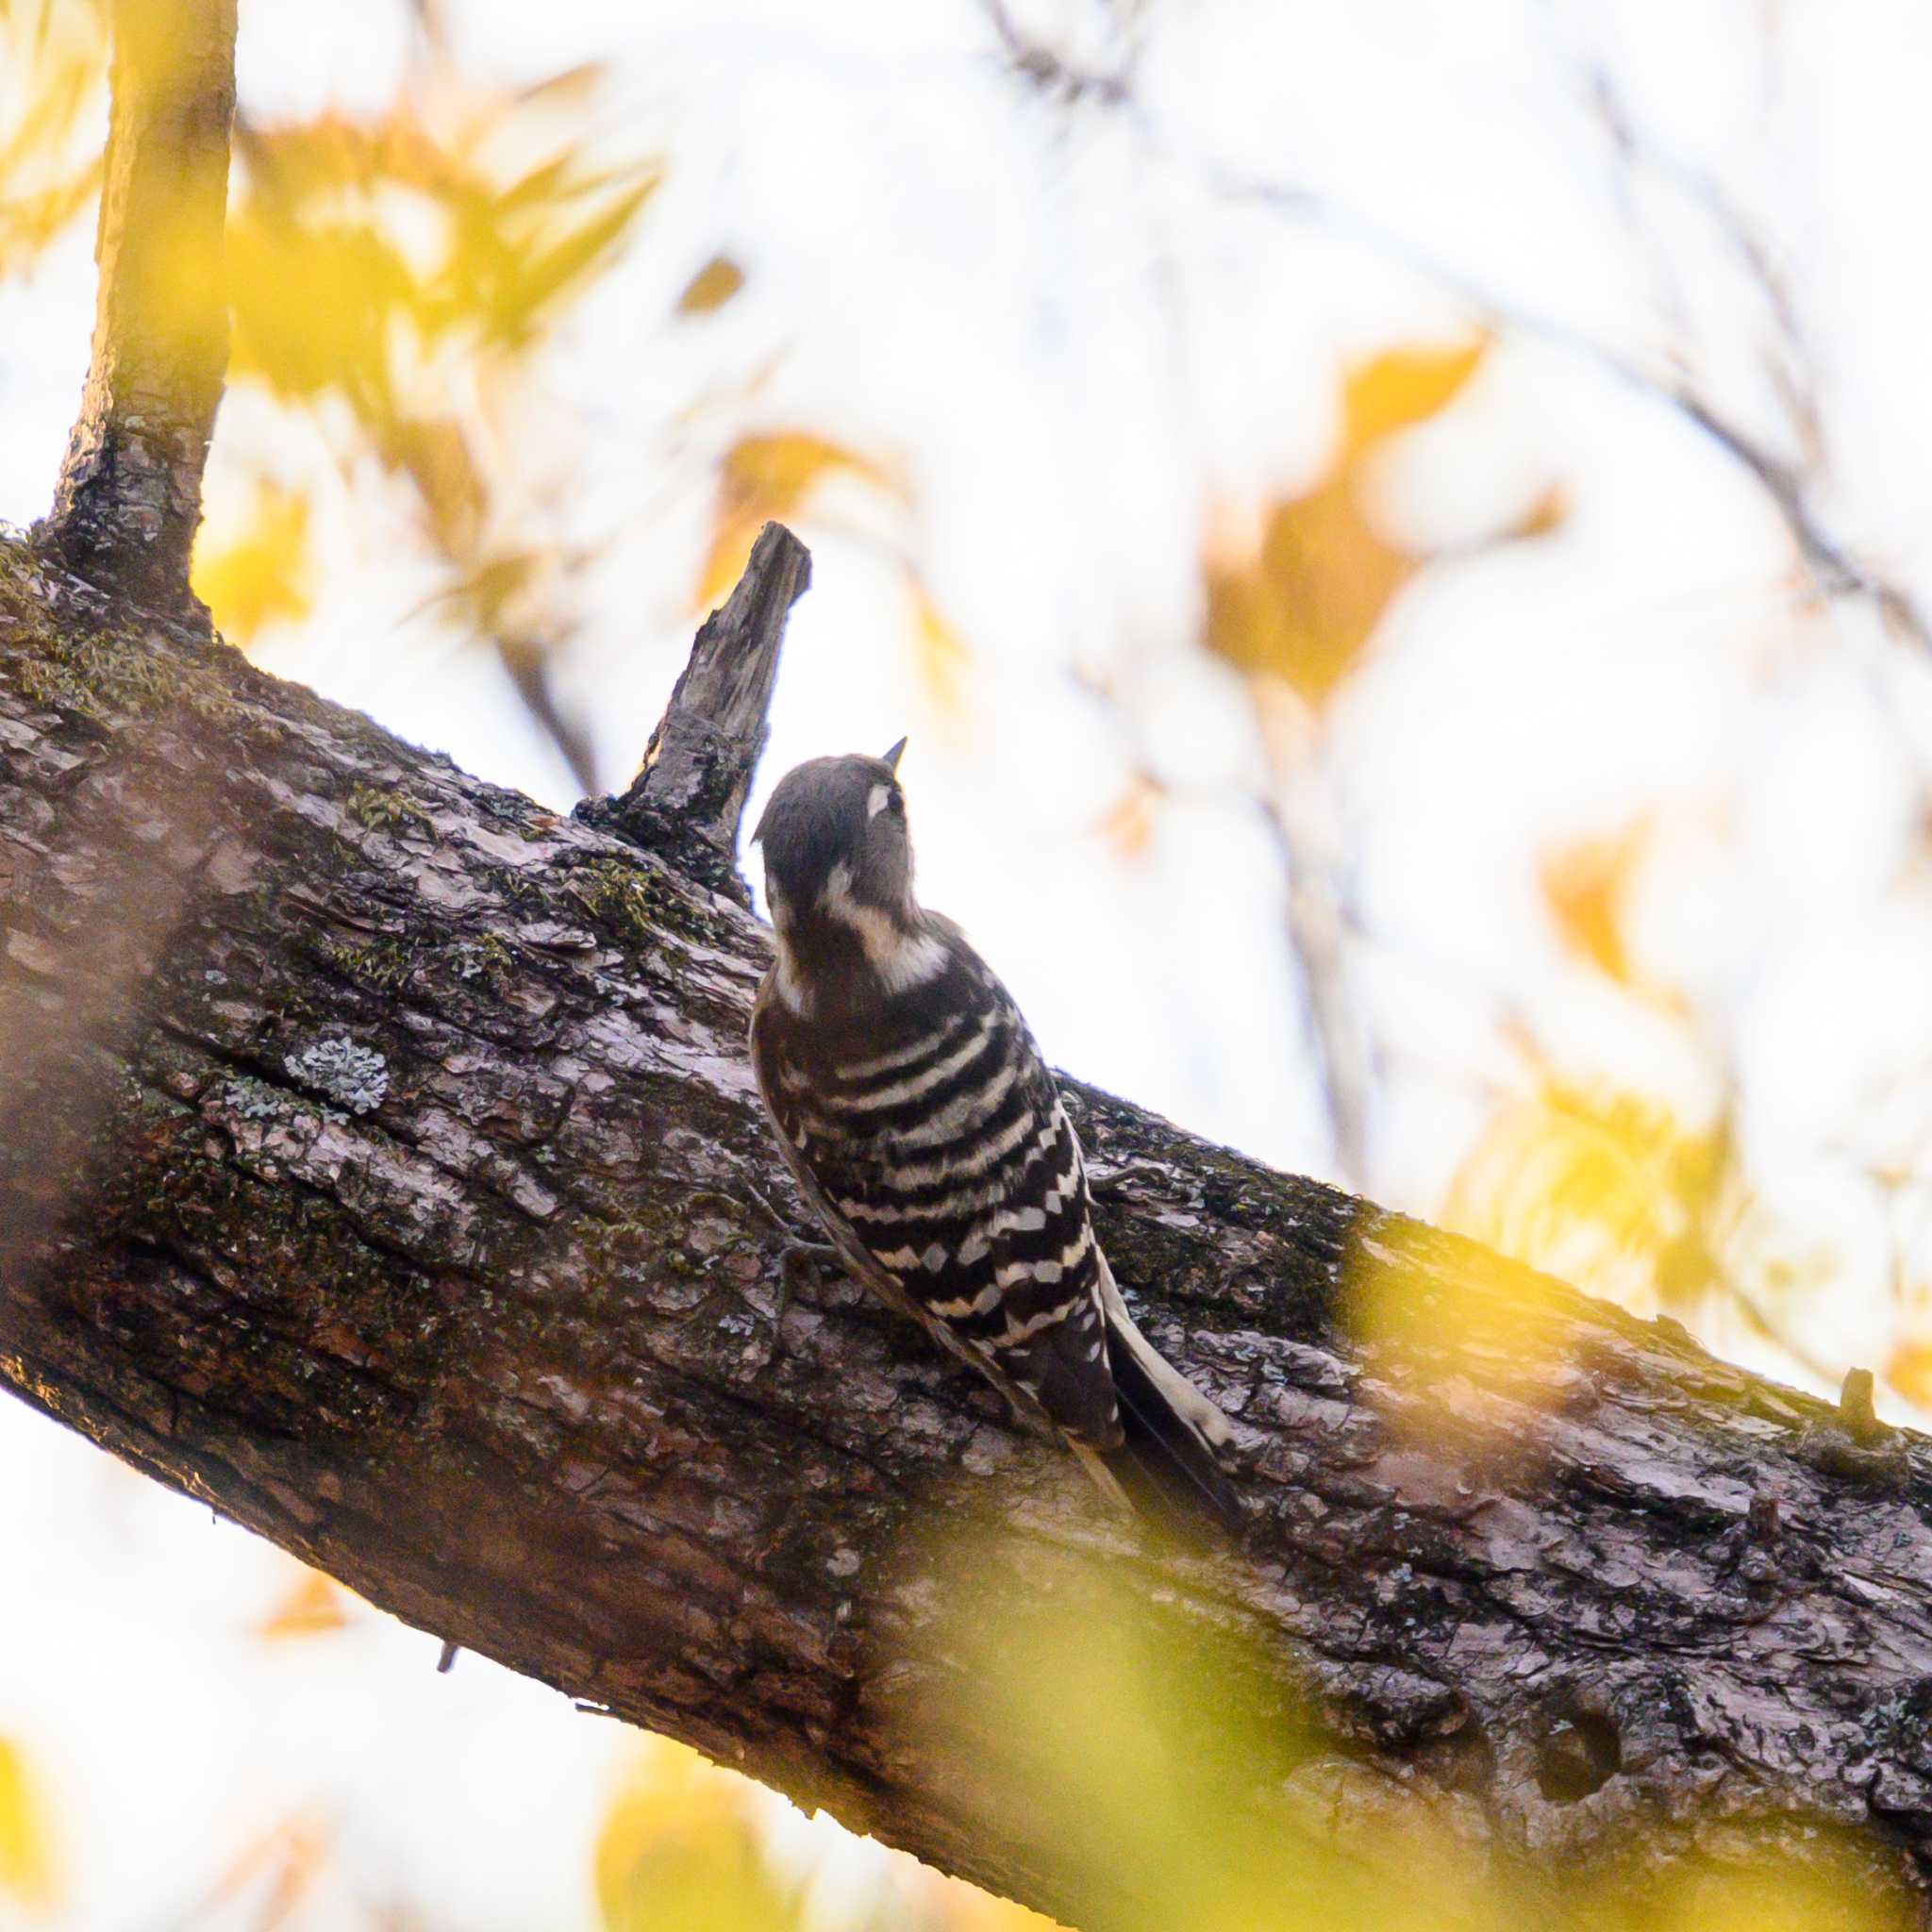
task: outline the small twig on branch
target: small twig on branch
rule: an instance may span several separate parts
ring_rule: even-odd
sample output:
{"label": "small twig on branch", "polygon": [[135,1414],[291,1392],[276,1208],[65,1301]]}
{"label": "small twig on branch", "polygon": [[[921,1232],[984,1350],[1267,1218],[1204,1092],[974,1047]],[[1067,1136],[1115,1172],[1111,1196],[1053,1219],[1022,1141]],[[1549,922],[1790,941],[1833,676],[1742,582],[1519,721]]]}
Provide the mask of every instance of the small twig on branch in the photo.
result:
{"label": "small twig on branch", "polygon": [[114,0],[112,104],[96,244],[100,284],[90,370],[42,540],[77,574],[166,608],[190,604],[189,566],[201,511],[202,476],[225,374],[228,342],[223,242],[234,93],[235,0]]}
{"label": "small twig on branch", "polygon": [[750,897],[736,867],[737,836],[751,778],[766,739],[765,723],[788,612],[810,584],[810,553],[786,527],[774,522],[765,525],[731,597],[706,621],[646,750],[639,774],[623,795],[580,804],[576,816],[671,858],[689,874],[748,908]]}

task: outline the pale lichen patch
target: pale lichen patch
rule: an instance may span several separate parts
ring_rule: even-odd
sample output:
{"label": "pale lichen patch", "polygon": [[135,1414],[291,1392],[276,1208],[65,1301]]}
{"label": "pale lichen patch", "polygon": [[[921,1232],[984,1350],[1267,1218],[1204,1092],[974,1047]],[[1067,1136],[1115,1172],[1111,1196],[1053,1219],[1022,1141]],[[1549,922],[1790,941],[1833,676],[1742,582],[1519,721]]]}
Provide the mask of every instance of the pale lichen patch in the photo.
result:
{"label": "pale lichen patch", "polygon": [[359,1116],[375,1110],[386,1096],[389,1085],[388,1063],[379,1052],[360,1045],[340,1035],[318,1041],[285,1058],[285,1068],[292,1079],[330,1100],[349,1113]]}

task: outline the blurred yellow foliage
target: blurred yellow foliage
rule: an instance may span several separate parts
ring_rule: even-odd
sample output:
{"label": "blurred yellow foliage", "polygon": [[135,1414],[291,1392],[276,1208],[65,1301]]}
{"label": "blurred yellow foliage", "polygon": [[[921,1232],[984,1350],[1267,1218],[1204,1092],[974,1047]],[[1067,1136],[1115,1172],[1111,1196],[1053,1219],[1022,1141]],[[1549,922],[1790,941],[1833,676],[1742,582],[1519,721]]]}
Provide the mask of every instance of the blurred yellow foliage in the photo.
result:
{"label": "blurred yellow foliage", "polygon": [[1158,782],[1148,773],[1138,770],[1132,774],[1120,796],[1101,820],[1095,830],[1123,860],[1133,862],[1144,858],[1152,848],[1161,801],[1165,795]]}
{"label": "blurred yellow foliage", "polygon": [[1628,948],[1627,920],[1635,881],[1654,844],[1655,815],[1642,812],[1618,832],[1563,842],[1547,852],[1539,866],[1539,881],[1546,905],[1566,945],[1618,984],[1672,1008],[1682,1004],[1676,994],[1646,979],[1636,967]]}
{"label": "blurred yellow foliage", "polygon": [[106,80],[108,45],[103,0],[0,0],[0,275],[21,272],[93,201],[99,187],[101,164],[97,114]]}
{"label": "blurred yellow foliage", "polygon": [[610,256],[658,183],[656,169],[599,170],[570,149],[505,180],[490,158],[491,144],[510,144],[528,95],[482,107],[454,134],[439,134],[402,99],[381,119],[362,123],[333,112],[309,122],[251,131],[239,146],[247,187],[229,213],[229,262],[237,373],[257,375],[284,397],[307,398],[325,387],[341,387],[360,412],[390,409],[400,356],[457,341],[466,352],[519,350],[548,326]]}
{"label": "blurred yellow foliage", "polygon": [[58,1890],[42,1802],[20,1746],[0,1736],[0,1894],[9,1895],[29,1910],[45,1910],[54,1906]]}
{"label": "blurred yellow foliage", "polygon": [[1427,559],[1391,545],[1374,525],[1367,501],[1368,468],[1385,441],[1447,408],[1479,368],[1489,346],[1481,339],[1460,345],[1394,348],[1349,371],[1343,379],[1341,441],[1327,473],[1309,492],[1267,509],[1256,543],[1236,546],[1220,534],[1210,539],[1206,562],[1206,645],[1247,675],[1281,678],[1310,706],[1320,708],[1353,667],[1397,593]]}
{"label": "blurred yellow foliage", "polygon": [[605,1932],[796,1932],[802,1922],[795,1889],[782,1885],[765,1862],[751,1805],[757,1788],[670,1740],[652,1739],[641,1750],[601,1831],[595,1854],[596,1889]]}
{"label": "blurred yellow foliage", "polygon": [[908,572],[908,591],[913,607],[912,650],[914,665],[941,719],[956,724],[963,723],[969,713],[974,659],[973,650],[943,612],[924,585]]}
{"label": "blurred yellow foliage", "polygon": [[[742,573],[759,531],[768,521],[791,522],[802,515],[822,485],[841,477],[862,484],[902,514],[913,507],[910,487],[890,465],[811,431],[794,429],[746,435],[732,444],[720,460],[718,494],[711,539],[700,574],[695,603],[699,609],[712,609],[726,596]],[[892,547],[908,604],[911,658],[942,724],[957,727],[968,721],[974,656],[972,647],[941,608],[902,542]]]}
{"label": "blurred yellow foliage", "polygon": [[[1908,1932],[1918,1917],[1860,1851],[1856,1840],[1821,1824],[1812,1856],[1803,1863],[1777,1852],[1700,1868],[1694,1864],[1666,1889],[1657,1908],[1641,1919],[1642,1932]],[[1619,1928],[1632,1928],[1633,1914],[1626,1910],[1618,1916]]]}
{"label": "blurred yellow foliage", "polygon": [[327,1634],[346,1626],[348,1620],[343,1591],[320,1572],[306,1571],[258,1627],[257,1636],[269,1642]]}
{"label": "blurred yellow foliage", "polygon": [[1798,1857],[1736,1820],[1715,1820],[1707,1839],[1690,1817],[1634,1824],[1627,1843],[1581,1868],[1546,1862],[1517,1871],[1466,1824],[1461,1800],[1419,1779],[1402,1785],[1358,1763],[1359,1749],[1279,1695],[1277,1671],[1245,1641],[1184,1619],[1150,1591],[1140,1565],[956,1530],[924,1551],[921,1581],[950,1612],[910,1662],[929,1690],[908,1710],[908,1746],[957,1798],[976,1799],[1074,1888],[1106,1902],[1106,1924],[1131,1932],[1903,1932],[1916,1921],[1885,1850],[1818,1821]]}
{"label": "blurred yellow foliage", "polygon": [[[531,377],[535,352],[618,255],[661,177],[655,162],[608,167],[593,158],[585,110],[603,71],[586,64],[508,92],[480,86],[457,68],[433,10],[421,19],[428,68],[382,112],[241,127],[226,240],[233,328],[231,375],[313,415],[347,482],[364,453],[412,492],[425,541],[444,574],[420,608],[437,608],[496,650],[521,699],[585,789],[596,779],[591,741],[558,708],[549,684],[548,658],[577,628],[568,589],[585,556],[543,536],[541,465],[531,459],[530,435],[545,406]],[[274,567],[293,558],[302,520],[284,503],[246,547],[204,594],[241,641],[275,615],[301,615],[302,576]]]}
{"label": "blurred yellow foliage", "polygon": [[1457,1171],[1442,1208],[1446,1224],[1526,1263],[1644,1313],[1690,1301],[1716,1278],[1708,1228],[1733,1175],[1733,1146],[1724,1125],[1693,1130],[1659,1103],[1627,1092],[1588,1090],[1547,1075],[1533,1094],[1503,1104]]}
{"label": "blurred yellow foliage", "polygon": [[226,1917],[228,1909],[247,1903],[247,1924],[258,1932],[275,1932],[293,1922],[330,1865],[332,1848],[329,1832],[318,1817],[298,1813],[279,1821],[247,1840],[216,1878],[195,1919]]}
{"label": "blurred yellow foliage", "polygon": [[826,478],[841,475],[861,480],[904,502],[905,489],[883,466],[847,447],[808,431],[791,430],[744,436],[726,452],[719,466],[719,495],[712,541],[700,576],[697,602],[705,609],[721,602],[741,575],[758,532],[767,521],[794,518],[809,494]]}
{"label": "blurred yellow foliage", "polygon": [[[1483,364],[1490,343],[1481,338],[1461,344],[1396,347],[1346,372],[1341,400],[1341,437],[1327,471],[1307,493],[1264,508],[1257,525],[1224,508],[1214,515],[1204,555],[1206,646],[1248,675],[1276,678],[1318,710],[1355,667],[1398,593],[1431,558],[1388,541],[1371,515],[1372,467],[1388,441],[1437,416],[1455,401]],[[1555,486],[1542,491],[1526,513],[1490,540],[1534,538],[1556,530],[1567,513],[1567,498]]]}
{"label": "blurred yellow foliage", "polygon": [[1921,1409],[1932,1410],[1932,1340],[1918,1337],[1899,1341],[1893,1344],[1884,1369],[1884,1379],[1902,1396]]}
{"label": "blurred yellow foliage", "polygon": [[[1193,1926],[1324,1928],[1368,1923],[1357,1879],[1327,1848],[1312,1813],[1301,1831],[1290,1803],[1263,1819],[1250,1807],[1256,1789],[1283,1790],[1322,1742],[1297,1708],[1284,1705],[1275,1676],[1244,1643],[1151,1597],[1139,1566],[1016,1545],[997,1531],[945,1533],[919,1562],[924,1580],[947,1612],[911,1661],[926,1689],[907,1710],[908,1739],[932,1780],[982,1811],[986,1829],[1049,1850],[1060,1882],[1118,1905],[1108,1923],[1157,1932]],[[1393,1900],[1376,1922],[1391,1929],[1408,1923]]]}
{"label": "blurred yellow foliage", "polygon": [[311,610],[314,559],[310,536],[310,505],[307,496],[258,478],[245,526],[225,541],[211,524],[204,524],[197,539],[192,576],[192,588],[211,612],[216,625],[233,643],[248,644],[272,622],[302,620]]}
{"label": "blurred yellow foliage", "polygon": [[1484,362],[1489,344],[1479,337],[1463,344],[1397,346],[1358,364],[1345,375],[1342,400],[1344,434],[1338,468],[1353,468],[1378,441],[1428,421],[1453,403]]}

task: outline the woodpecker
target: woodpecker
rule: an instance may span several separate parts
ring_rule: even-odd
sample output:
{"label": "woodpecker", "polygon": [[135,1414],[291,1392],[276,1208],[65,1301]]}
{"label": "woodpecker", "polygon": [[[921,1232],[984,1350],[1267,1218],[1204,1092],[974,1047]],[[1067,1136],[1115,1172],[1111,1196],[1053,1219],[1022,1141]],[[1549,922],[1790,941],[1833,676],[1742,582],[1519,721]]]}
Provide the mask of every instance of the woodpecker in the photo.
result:
{"label": "woodpecker", "polygon": [[776,787],[753,838],[762,847],[777,955],[758,991],[749,1036],[754,1068],[783,1157],[852,1274],[995,1384],[1020,1413],[1057,1429],[1114,1504],[1166,1518],[1207,1509],[1236,1529],[1240,1509],[1215,1452],[1232,1437],[1226,1417],[1158,1355],[1133,1323],[1095,1236],[1083,1155],[1054,1080],[1013,999],[955,924],[918,904],[903,792],[896,774],[904,739],[883,758],[822,757],[796,767]]}

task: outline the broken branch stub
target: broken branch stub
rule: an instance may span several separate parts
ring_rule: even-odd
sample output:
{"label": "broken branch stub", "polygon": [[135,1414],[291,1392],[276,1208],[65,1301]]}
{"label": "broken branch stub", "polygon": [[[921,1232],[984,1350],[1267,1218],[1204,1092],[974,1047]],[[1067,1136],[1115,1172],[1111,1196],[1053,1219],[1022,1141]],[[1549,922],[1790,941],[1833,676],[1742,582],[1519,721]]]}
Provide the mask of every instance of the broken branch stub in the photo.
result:
{"label": "broken branch stub", "polygon": [[766,720],[788,614],[810,582],[810,553],[784,525],[767,523],[729,599],[706,620],[648,746],[640,772],[623,794],[579,805],[576,816],[663,856],[688,874],[747,908],[750,896],[736,865],[739,830],[749,785],[766,739]]}

